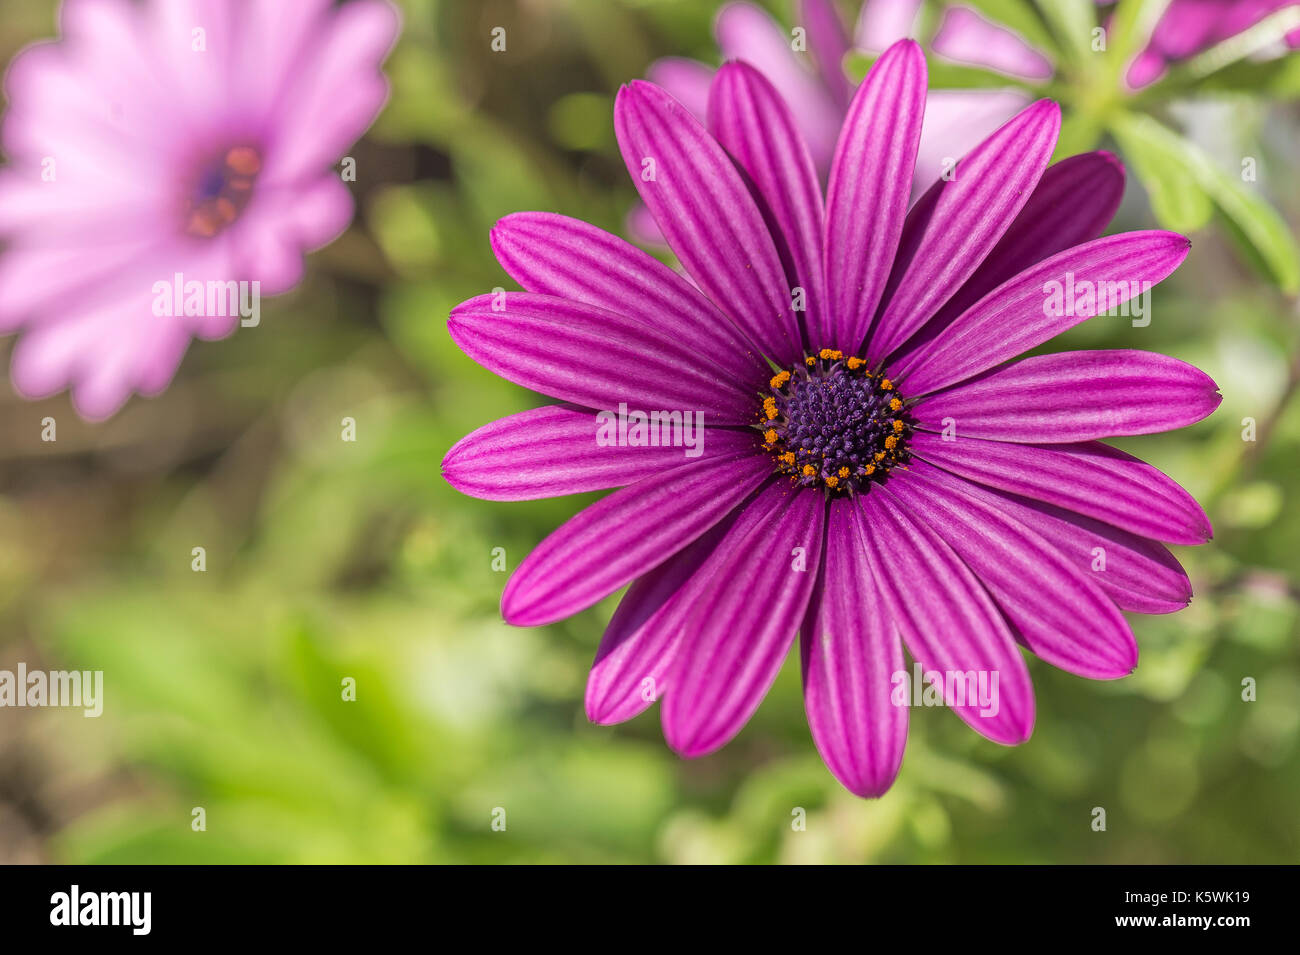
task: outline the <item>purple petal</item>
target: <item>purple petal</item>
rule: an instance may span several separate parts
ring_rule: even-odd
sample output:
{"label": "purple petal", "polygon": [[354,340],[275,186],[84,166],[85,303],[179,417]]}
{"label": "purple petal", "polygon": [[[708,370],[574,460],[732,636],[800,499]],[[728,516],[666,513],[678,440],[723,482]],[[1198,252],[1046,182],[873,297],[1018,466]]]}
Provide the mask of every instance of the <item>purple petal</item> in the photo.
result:
{"label": "purple petal", "polygon": [[889,489],[919,521],[936,530],[981,580],[1025,647],[1049,663],[1073,674],[1093,679],[1112,679],[1128,675],[1137,664],[1138,649],[1129,625],[1105,592],[1043,536],[986,500],[963,492],[974,485],[918,461],[901,480],[889,482]]}
{"label": "purple petal", "polygon": [[636,81],[620,90],[615,107],[615,127],[623,158],[643,201],[653,214],[668,243],[702,290],[771,358],[783,365],[792,363],[802,354],[799,330],[791,304],[791,295],[777,251],[755,202],[726,152],[680,104],[654,85]]}
{"label": "purple petal", "polygon": [[789,279],[795,287],[803,289],[806,311],[803,316],[810,340],[821,326],[825,304],[822,248],[823,202],[816,169],[788,106],[762,74],[746,63],[730,62],[718,71],[710,94],[708,127],[737,161],[753,183],[765,213],[770,216]]}
{"label": "purple petal", "polygon": [[730,377],[764,379],[769,368],[753,344],[691,284],[661,262],[618,237],[574,218],[543,212],[508,214],[493,227],[491,239],[494,253],[505,270],[528,291],[570,299],[622,314],[658,329],[704,354],[715,369]]}
{"label": "purple petal", "polygon": [[909,708],[892,704],[893,675],[907,670],[901,640],[886,615],[880,612],[886,601],[865,554],[864,540],[871,530],[863,525],[857,502],[841,496],[830,501],[821,582],[811,601],[802,636],[805,708],[812,736],[827,767],[846,788],[860,796],[882,796],[898,775],[906,743]]}
{"label": "purple petal", "polygon": [[1030,80],[1042,80],[1051,78],[1054,72],[1052,62],[1010,30],[985,20],[972,11],[962,7],[952,7],[946,11],[944,19],[932,41],[933,50],[940,55],[959,62],[969,63]]}
{"label": "purple petal", "polygon": [[809,52],[817,66],[819,75],[835,103],[842,108],[847,107],[852,95],[852,87],[845,73],[843,60],[852,47],[845,27],[833,0],[799,0],[797,7],[797,20],[806,28]]}
{"label": "purple petal", "polygon": [[[821,494],[792,491],[784,482],[773,482],[758,495],[727,536],[733,546],[714,563],[707,583],[691,602],[694,609],[683,625],[684,634],[669,676],[670,688],[663,700],[662,721],[668,745],[683,756],[696,757],[718,749],[739,732],[760,703],[781,667],[805,612],[817,574],[825,523],[824,502]],[[792,553],[802,547],[802,559]]]}
{"label": "purple petal", "polygon": [[[1125,178],[1123,165],[1109,152],[1099,151],[1070,157],[1049,167],[1015,221],[968,281],[901,350],[904,357],[940,335],[953,320],[995,288],[1031,266],[1051,256],[1098,237],[1113,218],[1122,198]],[[927,124],[935,99],[933,93],[927,105]]]}
{"label": "purple petal", "polygon": [[770,460],[751,449],[733,454],[707,457],[652,476],[613,493],[580,512],[549,535],[525,558],[510,579],[502,596],[502,612],[507,622],[520,626],[535,626],[553,622],[585,609],[659,564],[704,534],[771,474]]}
{"label": "purple petal", "polygon": [[[1026,269],[991,292],[951,322],[942,334],[890,366],[894,376],[905,380],[908,395],[917,396],[960,382],[1037,346],[1078,323],[1128,301],[1168,276],[1184,260],[1191,242],[1176,233],[1153,230],[1109,236],[1079,245]],[[1080,297],[1083,289],[1094,289],[1091,300]]]}
{"label": "purple petal", "polygon": [[899,40],[875,62],[856,93],[844,123],[829,177],[826,231],[826,263],[831,315],[814,346],[824,345],[857,354],[886,285],[903,230],[924,113],[927,74],[923,53],[913,40]]}
{"label": "purple petal", "polygon": [[842,117],[842,108],[829,90],[793,50],[791,34],[774,20],[768,12],[753,3],[737,2],[725,5],[716,18],[715,33],[724,60],[745,60],[758,67],[774,86],[799,120],[801,129],[819,169],[824,169],[832,152]]}
{"label": "purple petal", "polygon": [[[933,530],[910,517],[887,489],[878,486],[865,496],[855,498],[862,508],[861,521],[872,532],[866,535],[867,555],[886,601],[883,607],[863,607],[863,613],[888,613],[909,652],[925,673],[982,675],[990,697],[988,706],[955,696],[956,681],[944,680],[944,701],[973,729],[995,742],[1013,745],[1029,738],[1034,722],[1034,695],[1027,668],[1004,619],[972,571]],[[992,695],[994,674],[997,680],[996,695]]]}
{"label": "purple petal", "polygon": [[[636,446],[602,443],[598,438],[602,423],[590,409],[568,405],[558,405],[529,410],[497,420],[464,437],[449,450],[442,463],[442,476],[461,493],[488,500],[532,500],[625,486],[693,460],[685,446]],[[714,428],[699,436],[697,457],[731,454],[753,446],[753,435],[741,430]]]}
{"label": "purple petal", "polygon": [[[961,483],[961,489],[966,495],[980,499],[1046,538],[1081,571],[1086,571],[1121,610],[1152,614],[1170,613],[1185,608],[1191,600],[1192,590],[1186,573],[1166,547],[1150,539],[1126,532],[1109,524],[1052,505],[1011,494],[957,478]],[[923,461],[915,460],[911,469],[927,475],[947,475]]]}
{"label": "purple petal", "polygon": [[1009,443],[962,437],[949,441],[924,431],[913,434],[909,449],[926,461],[971,481],[1047,503],[1100,520],[1136,534],[1171,543],[1191,545],[1202,543],[1213,537],[1210,521],[1191,495],[1156,468],[1118,450],[1096,442],[1047,446]]}
{"label": "purple petal", "polygon": [[941,432],[944,419],[952,419],[960,436],[1030,443],[1071,443],[1121,435],[1157,433],[1184,427],[1208,416],[1223,400],[1213,380],[1193,366],[1162,354],[1133,350],[1099,350],[1060,353],[1021,359],[921,400],[912,413],[923,428]]}
{"label": "purple petal", "polygon": [[867,355],[880,360],[898,347],[964,284],[997,244],[1026,203],[1047,166],[1056,143],[1060,122],[1060,109],[1053,101],[1041,100],[1026,108],[957,163],[953,179],[937,183],[918,203],[906,220],[899,246],[898,260],[890,277],[883,308],[869,336]]}
{"label": "purple petal", "polygon": [[654,61],[646,71],[646,80],[661,87],[681,103],[702,123],[706,117],[710,88],[715,70],[701,62],[680,57],[668,57]]}
{"label": "purple petal", "polygon": [[924,0],[871,0],[861,5],[855,32],[855,41],[857,46],[869,51],[882,51],[898,40],[910,37],[914,38],[917,15]]}
{"label": "purple petal", "polygon": [[[604,633],[587,681],[585,705],[588,718],[594,723],[613,724],[633,718],[660,698],[667,683],[666,678],[680,641],[682,622],[693,608],[693,599],[710,572],[705,567],[746,505],[741,505],[688,547],[632,582]],[[733,542],[721,548],[724,555],[735,550]]]}
{"label": "purple petal", "polygon": [[624,402],[634,411],[701,411],[707,424],[751,424],[754,414],[752,394],[738,384],[720,377],[707,356],[701,356],[688,345],[654,328],[615,312],[549,296],[527,293],[493,293],[473,298],[453,308],[447,326],[452,337],[466,354],[495,374],[543,394],[590,408],[612,410]]}

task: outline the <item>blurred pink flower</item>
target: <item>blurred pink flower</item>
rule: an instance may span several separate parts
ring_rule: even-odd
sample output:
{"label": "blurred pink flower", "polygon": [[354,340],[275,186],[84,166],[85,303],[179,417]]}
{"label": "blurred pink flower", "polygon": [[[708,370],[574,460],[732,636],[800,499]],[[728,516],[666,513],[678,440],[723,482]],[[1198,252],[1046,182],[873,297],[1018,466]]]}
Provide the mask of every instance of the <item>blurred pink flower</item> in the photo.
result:
{"label": "blurred pink flower", "polygon": [[[822,182],[826,179],[838,134],[854,90],[844,71],[843,58],[853,48],[879,53],[901,38],[913,38],[921,0],[866,0],[860,8],[859,19],[851,37],[832,0],[797,0],[797,23],[805,30],[806,52],[795,52],[792,34],[758,5],[740,0],[722,7],[713,28],[723,60],[742,60],[762,72],[790,106]],[[944,159],[958,159],[1027,104],[1030,98],[1017,90],[931,90],[915,169],[914,198],[938,178],[944,168]],[[702,122],[706,118],[709,90],[715,71],[710,65],[684,58],[665,58],[652,63],[646,78],[666,90]],[[639,204],[628,215],[627,229],[638,241],[662,245],[664,240],[649,213]],[[1020,60],[1010,53],[1011,65],[1029,63],[1050,76],[1051,64],[1024,44]],[[1008,38],[1001,41],[1004,50],[1019,42],[1015,35],[985,22],[988,29]]]}
{"label": "blurred pink flower", "polygon": [[[1251,28],[1268,16],[1285,8],[1300,10],[1300,3],[1295,0],[1172,0],[1153,32],[1150,42],[1129,67],[1127,82],[1136,89],[1162,78],[1170,64],[1190,57]],[[1290,48],[1300,47],[1300,27],[1286,34],[1285,41]]]}
{"label": "blurred pink flower", "polygon": [[[167,387],[191,338],[216,339],[231,333],[242,314],[226,296],[227,283],[245,283],[252,294],[282,294],[302,279],[304,253],[329,243],[347,227],[354,209],[350,193],[334,166],[376,117],[388,94],[380,67],[400,30],[397,10],[386,0],[355,0],[337,8],[328,0],[66,0],[60,12],[61,39],[32,46],[15,57],[4,80],[9,106],[0,134],[9,163],[0,173],[0,233],[7,246],[0,260],[0,333],[21,332],[10,368],[14,385],[25,396],[38,399],[70,387],[76,411],[91,420],[111,416],[133,392],[153,396]],[[213,295],[175,309],[184,299],[159,290],[199,282]]]}

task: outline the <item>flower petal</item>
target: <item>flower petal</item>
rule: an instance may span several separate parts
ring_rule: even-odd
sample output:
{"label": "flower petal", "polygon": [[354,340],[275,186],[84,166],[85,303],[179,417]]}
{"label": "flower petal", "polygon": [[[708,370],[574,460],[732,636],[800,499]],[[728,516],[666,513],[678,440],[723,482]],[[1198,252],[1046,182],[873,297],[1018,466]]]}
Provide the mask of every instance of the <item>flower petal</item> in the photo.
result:
{"label": "flower petal", "polygon": [[833,149],[842,116],[841,109],[831,92],[793,50],[790,33],[759,5],[747,2],[731,2],[721,9],[715,22],[715,34],[724,60],[744,60],[760,68],[798,118],[805,138],[819,169],[824,169]]}
{"label": "flower petal", "polygon": [[921,400],[912,411],[921,427],[941,432],[945,419],[952,419],[960,436],[1030,443],[1068,443],[1115,436],[1156,433],[1184,427],[1209,416],[1223,400],[1213,380],[1192,365],[1158,353],[1132,350],[1097,350],[1060,353],[1021,359]]}
{"label": "flower petal", "polygon": [[[957,478],[951,478],[961,482],[960,489],[967,496],[981,500],[1046,538],[1082,572],[1086,571],[1121,611],[1162,614],[1184,609],[1191,600],[1192,590],[1187,574],[1166,547],[1154,540],[1124,531],[1112,525],[1054,506]],[[914,459],[909,472],[948,477],[947,472],[939,471],[924,461]]]}
{"label": "flower petal", "polygon": [[972,484],[920,461],[909,468],[905,479],[890,482],[889,488],[915,518],[937,532],[967,564],[994,599],[1021,644],[1047,662],[1076,675],[1094,679],[1112,679],[1128,675],[1137,664],[1138,649],[1128,622],[1097,584],[1039,533],[984,499],[963,492]]}
{"label": "flower petal", "polygon": [[770,358],[783,365],[793,363],[802,352],[800,337],[781,260],[760,212],[730,157],[693,116],[661,89],[639,80],[620,89],[615,106],[615,128],[623,158],[640,194],[674,252],[702,290]]}
{"label": "flower petal", "polygon": [[[635,446],[602,440],[602,420],[589,409],[568,405],[553,405],[514,414],[491,423],[464,437],[449,450],[442,463],[442,477],[463,494],[490,500],[532,500],[625,486],[706,455],[730,454],[753,446],[753,436],[745,431],[721,428],[686,432],[679,426],[671,432],[672,439],[692,440],[692,447],[681,443]],[[665,432],[656,427],[655,439]]]}
{"label": "flower petal", "polygon": [[818,74],[834,102],[842,108],[847,107],[852,95],[852,88],[846,75],[843,64],[844,58],[851,49],[851,44],[843,22],[833,0],[799,0],[796,9],[797,21],[807,30],[808,50],[817,67]]}
{"label": "flower petal", "polygon": [[754,67],[739,61],[726,64],[717,72],[710,94],[708,120],[709,129],[746,172],[756,191],[761,208],[773,223],[773,232],[791,285],[804,290],[805,338],[813,342],[822,326],[825,303],[822,247],[823,201],[816,170],[791,111],[774,88]]}
{"label": "flower petal", "polygon": [[972,64],[1030,80],[1042,80],[1051,78],[1054,72],[1053,64],[1042,54],[1024,42],[1018,34],[984,19],[971,10],[961,7],[952,7],[945,11],[944,18],[932,41],[933,50],[940,55],[959,62]]}
{"label": "flower petal", "polygon": [[[697,757],[718,749],[739,732],[760,703],[784,661],[804,614],[817,574],[825,523],[824,501],[820,494],[792,490],[783,482],[774,482],[757,495],[729,534],[735,545],[713,565],[706,585],[702,586],[682,627],[684,633],[669,675],[670,688],[663,698],[662,721],[668,745],[683,756]],[[802,547],[802,564],[791,553]]]}
{"label": "flower petal", "polygon": [[654,328],[615,312],[554,297],[529,293],[498,293],[473,298],[453,308],[447,326],[452,337],[466,354],[495,374],[549,396],[596,409],[615,409],[622,403],[643,411],[697,410],[705,413],[707,424],[750,424],[754,416],[753,399],[742,387],[724,379],[692,348]]}
{"label": "flower petal", "polygon": [[[1059,253],[1023,271],[989,293],[955,319],[938,337],[889,367],[896,377],[905,380],[908,395],[919,396],[964,380],[1019,355],[1087,319],[1121,305],[1167,277],[1184,260],[1191,243],[1176,233],[1152,230],[1103,237]],[[1071,291],[1075,301],[1065,301]]]}
{"label": "flower petal", "polygon": [[769,367],[752,343],[695,287],[655,258],[614,235],[576,219],[544,212],[527,212],[508,215],[497,222],[491,233],[492,249],[503,268],[528,291],[560,297],[614,311],[662,331],[708,357],[708,361],[730,377],[766,377]]}
{"label": "flower petal", "polygon": [[690,613],[703,583],[711,573],[707,568],[734,553],[737,539],[729,533],[746,504],[742,504],[692,544],[634,581],[625,594],[604,633],[588,678],[585,697],[586,716],[593,722],[606,725],[627,721],[646,709],[661,696],[682,635],[681,624]]}
{"label": "flower petal", "polygon": [[846,788],[860,796],[880,796],[891,786],[900,768],[907,737],[908,707],[895,705],[891,699],[894,674],[906,671],[902,642],[884,609],[885,601],[867,557],[864,541],[871,529],[862,525],[859,505],[845,496],[830,501],[820,585],[812,598],[801,636],[803,661],[805,709],[813,739],[827,767]]}
{"label": "flower petal", "polygon": [[[926,674],[937,671],[943,678],[944,702],[977,732],[996,742],[1013,745],[1029,738],[1034,722],[1034,695],[1026,665],[1002,615],[971,570],[933,530],[911,517],[883,485],[856,499],[862,509],[861,521],[871,530],[866,536],[867,555],[886,600],[885,609],[911,655]],[[989,696],[982,703],[978,693],[966,693],[970,677],[983,682]]]}
{"label": "flower petal", "polygon": [[1209,520],[1191,495],[1158,469],[1118,450],[1097,442],[1047,446],[963,438],[947,441],[934,434],[919,431],[912,436],[909,449],[920,458],[968,480],[1058,506],[1100,520],[1136,534],[1171,543],[1191,545],[1202,543],[1213,537]]}
{"label": "flower petal", "polygon": [[826,345],[857,354],[885,288],[904,227],[924,113],[927,74],[923,53],[913,40],[900,40],[888,49],[871,68],[854,97],[840,135],[829,177],[825,247],[830,313],[814,346]]}
{"label": "flower petal", "polygon": [[873,359],[881,359],[898,347],[965,283],[1000,240],[1028,200],[1048,164],[1057,140],[1060,123],[1060,106],[1049,100],[1038,100],[1019,113],[956,164],[953,179],[937,183],[914,207],[903,228],[898,258],[885,295],[883,309],[869,335],[866,354]]}
{"label": "flower petal", "polygon": [[[1100,236],[1116,212],[1123,195],[1125,178],[1123,165],[1109,152],[1098,151],[1069,157],[1049,167],[1010,228],[969,279],[902,348],[899,364],[905,363],[907,355],[943,333],[953,320],[998,286],[1033,265],[1053,255]],[[927,100],[927,127],[935,106],[935,93]],[[926,147],[926,130],[922,132],[922,154]]]}
{"label": "flower petal", "polygon": [[655,567],[705,533],[771,474],[770,459],[751,450],[704,458],[649,477],[613,493],[578,513],[543,540],[516,569],[502,595],[502,614],[509,623],[520,626],[538,626],[570,616],[594,604],[642,574]]}

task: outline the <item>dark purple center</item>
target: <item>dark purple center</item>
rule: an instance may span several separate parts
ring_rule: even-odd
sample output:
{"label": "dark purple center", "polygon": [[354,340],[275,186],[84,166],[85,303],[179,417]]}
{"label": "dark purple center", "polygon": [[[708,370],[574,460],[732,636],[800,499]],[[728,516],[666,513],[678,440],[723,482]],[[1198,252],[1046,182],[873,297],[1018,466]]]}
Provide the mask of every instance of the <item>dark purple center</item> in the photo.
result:
{"label": "dark purple center", "polygon": [[870,372],[864,361],[826,348],[794,370],[776,375],[771,382],[771,394],[764,396],[759,428],[780,472],[789,474],[797,484],[809,487],[821,485],[836,491],[866,490],[870,483],[883,481],[892,466],[906,461],[906,443],[911,430],[904,403],[889,378]]}

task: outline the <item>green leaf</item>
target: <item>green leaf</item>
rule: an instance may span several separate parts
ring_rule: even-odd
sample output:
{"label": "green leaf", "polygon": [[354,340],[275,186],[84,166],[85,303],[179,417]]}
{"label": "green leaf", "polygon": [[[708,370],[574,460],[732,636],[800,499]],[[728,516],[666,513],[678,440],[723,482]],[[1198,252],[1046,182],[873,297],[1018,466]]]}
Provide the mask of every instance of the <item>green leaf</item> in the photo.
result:
{"label": "green leaf", "polygon": [[1213,216],[1214,208],[1212,200],[1200,183],[1193,169],[1188,165],[1182,139],[1146,116],[1124,112],[1113,123],[1112,130],[1126,159],[1147,189],[1155,217],[1163,227],[1182,233],[1196,232],[1205,227]]}
{"label": "green leaf", "polygon": [[1187,224],[1199,221],[1204,211],[1203,200],[1195,194],[1203,193],[1224,216],[1231,230],[1250,246],[1268,277],[1288,295],[1300,291],[1300,247],[1287,224],[1271,206],[1237,177],[1224,172],[1196,145],[1173,132],[1149,116],[1127,113],[1114,123],[1113,131],[1150,190],[1157,215],[1163,223],[1182,222],[1177,231],[1195,231]]}
{"label": "green leaf", "polygon": [[1090,0],[1053,0],[1039,6],[1059,42],[1059,49],[1073,62],[1084,63],[1097,54],[1092,51],[1092,31],[1098,27],[1096,4]]}

